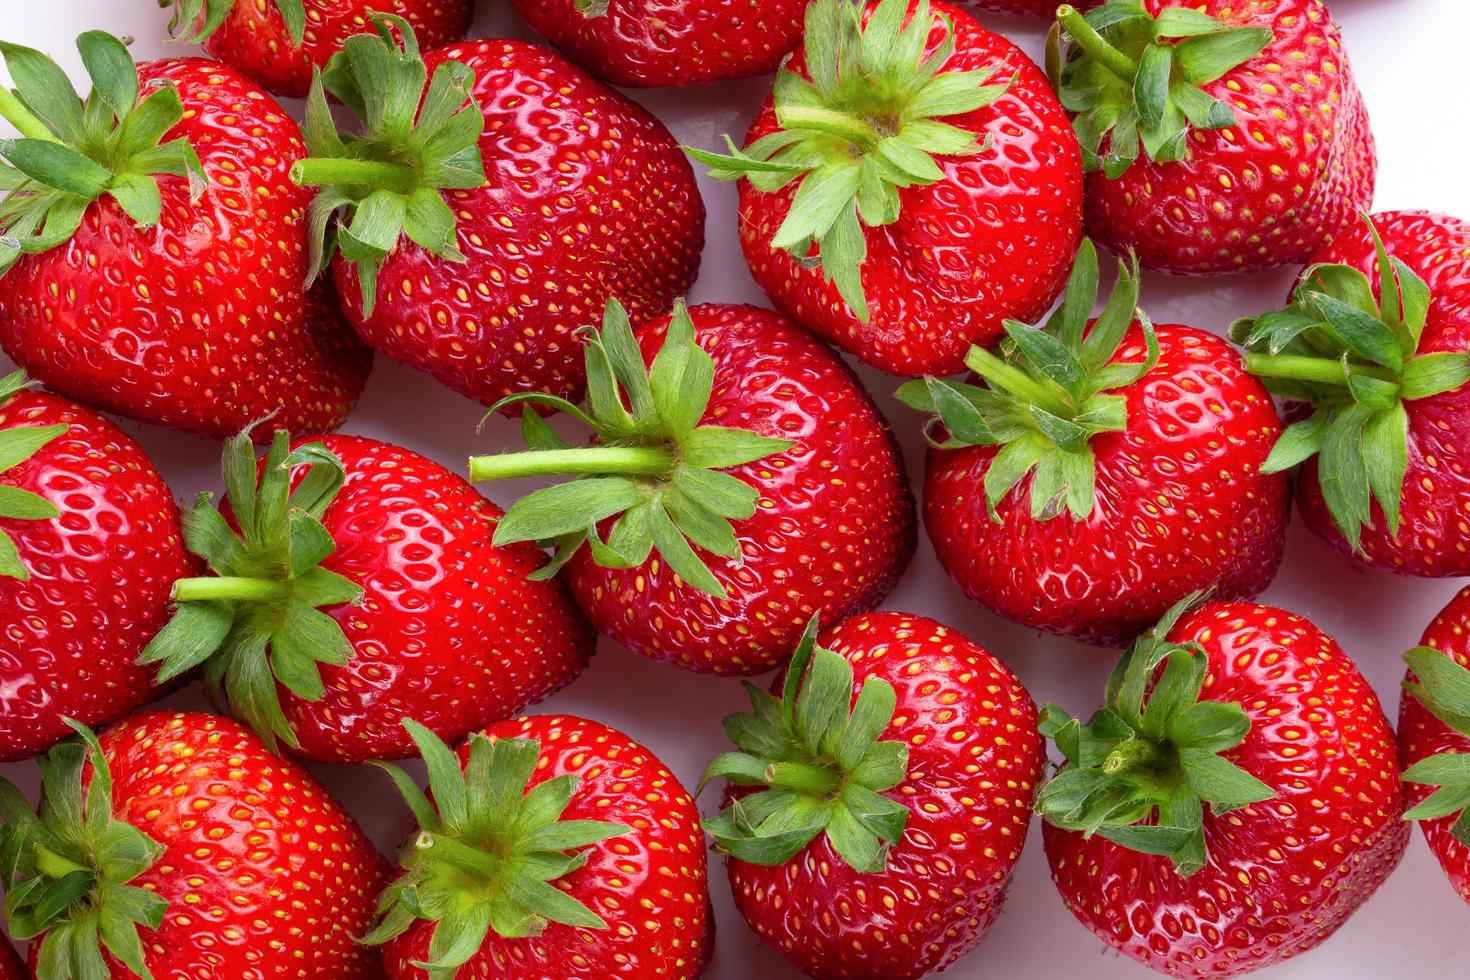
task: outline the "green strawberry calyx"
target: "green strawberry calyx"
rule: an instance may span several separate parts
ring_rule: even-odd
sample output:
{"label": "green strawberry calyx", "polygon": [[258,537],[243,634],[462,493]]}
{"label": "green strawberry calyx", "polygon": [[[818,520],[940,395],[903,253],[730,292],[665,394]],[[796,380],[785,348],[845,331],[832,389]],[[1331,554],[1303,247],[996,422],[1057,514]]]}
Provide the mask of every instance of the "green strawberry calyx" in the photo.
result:
{"label": "green strawberry calyx", "polygon": [[843,655],[817,646],[815,620],[811,621],[788,667],[779,698],[747,681],[752,713],[726,716],[723,727],[738,750],[722,754],[709,764],[700,787],[720,777],[739,790],[719,815],[705,821],[705,829],[723,852],[748,863],[769,866],[785,864],[821,834],[849,866],[865,874],[884,871],[890,849],[900,842],[910,814],[908,806],[883,794],[901,784],[907,775],[908,749],[904,742],[880,738],[890,726],[896,707],[896,691],[887,680],[869,676],[853,700],[853,667]]}
{"label": "green strawberry calyx", "polygon": [[1159,164],[1188,159],[1190,134],[1196,130],[1223,129],[1238,125],[1232,106],[1208,94],[1203,88],[1261,53],[1274,37],[1270,28],[1234,27],[1197,9],[1182,5],[1167,7],[1154,17],[1140,0],[1111,0],[1084,15],[1069,4],[1060,5],[1048,45],[1047,68],[1064,107],[1072,113],[1087,169],[1102,170],[1109,179],[1117,179],[1138,159],[1140,152]]}
{"label": "green strawberry calyx", "polygon": [[1230,337],[1248,350],[1245,366],[1279,396],[1311,405],[1313,414],[1285,429],[1263,467],[1264,472],[1283,472],[1316,456],[1323,499],[1339,531],[1355,551],[1360,547],[1362,528],[1374,526],[1373,503],[1377,502],[1390,533],[1397,537],[1401,522],[1401,502],[1409,455],[1409,403],[1470,384],[1470,352],[1417,353],[1432,303],[1426,282],[1402,261],[1388,255],[1374,224],[1367,218],[1377,253],[1379,300],[1368,277],[1352,265],[1320,264],[1307,268],[1287,308],[1234,322]]}
{"label": "green strawberry calyx", "polygon": [[[474,71],[462,62],[446,61],[436,67],[431,80],[412,28],[402,17],[373,13],[374,32],[351,36],[314,80],[307,102],[303,132],[310,155],[294,164],[290,176],[299,185],[320,187],[310,209],[311,279],[315,279],[335,252],[356,268],[365,314],[374,310],[380,268],[404,237],[444,261],[465,262],[457,243],[457,217],[445,198],[445,191],[476,189],[488,180],[479,142],[485,122],[473,95]],[[362,123],[362,135],[339,134],[326,97],[330,92]]]}
{"label": "green strawberry calyx", "polygon": [[136,66],[123,41],[104,32],[92,31],[80,35],[76,43],[93,87],[85,101],[76,94],[68,77],[55,61],[31,48],[0,41],[0,51],[15,89],[0,86],[0,114],[22,134],[18,139],[0,139],[0,274],[25,255],[42,253],[63,244],[75,234],[89,205],[104,197],[112,199],[140,228],[157,226],[163,209],[159,178],[168,175],[187,178],[195,198],[204,191],[206,178],[196,152],[185,138],[163,139],[184,117],[184,107],[176,87],[160,83],[141,90]]}
{"label": "green strawberry calyx", "polygon": [[[320,565],[336,548],[321,518],[346,481],[342,462],[319,442],[305,443],[292,450],[288,433],[276,432],[259,476],[249,428],[227,442],[222,460],[227,501],[239,531],[232,527],[208,493],[201,493],[183,518],[186,547],[205,561],[212,575],[178,580],[173,587],[174,616],[141,653],[139,663],[159,665],[158,683],[163,684],[202,666],[205,683],[213,696],[223,700],[275,750],[278,738],[295,748],[297,739],[283,713],[278,685],[306,701],[317,701],[325,695],[320,666],[346,664],[353,650],[339,622],[322,609],[360,602],[364,592],[358,584]],[[293,469],[308,468],[294,491],[291,487]]]}
{"label": "green strawberry calyx", "polygon": [[[1102,313],[1089,329],[1089,319],[1098,294],[1098,262],[1095,246],[1085,239],[1074,263],[1061,304],[1042,327],[1033,327],[1011,319],[1004,322],[1006,334],[996,353],[974,345],[965,362],[982,380],[980,386],[931,377],[905,383],[896,394],[900,401],[917,410],[931,413],[943,427],[942,438],[930,434],[931,445],[942,449],[983,445],[999,447],[983,482],[991,519],[999,521],[998,504],[1029,475],[1030,512],[1036,520],[1050,520],[1066,510],[1077,521],[1088,519],[1096,504],[1096,464],[1091,442],[1098,435],[1128,428],[1127,398],[1115,390],[1130,387],[1155,367],[1160,353],[1153,326],[1138,306],[1139,272],[1136,260],[1120,266],[1117,283]],[[1137,321],[1146,345],[1142,360],[1115,360],[1131,326]]]}
{"label": "green strawberry calyx", "polygon": [[[12,424],[0,430],[0,520],[47,520],[59,517],[61,513],[52,503],[36,493],[3,483],[6,473],[28,460],[48,444],[66,433],[68,425],[32,426]],[[7,531],[0,529],[0,577],[29,581],[29,571],[21,560],[16,543]],[[30,383],[22,370],[0,378],[0,407]]]}
{"label": "green strawberry calyx", "polygon": [[[786,451],[795,443],[742,429],[701,424],[714,386],[714,360],[696,341],[694,325],[682,301],[676,303],[662,348],[647,369],[624,307],[614,298],[607,305],[601,330],[583,330],[588,392],[585,411],[563,398],[536,392],[513,395],[492,406],[491,412],[520,405],[559,411],[587,425],[598,438],[594,445],[574,447],[557,435],[536,410],[523,411],[520,425],[528,451],[471,458],[470,479],[477,482],[547,475],[573,475],[574,480],[532,492],[518,500],[500,521],[493,540],[499,545],[532,540],[554,548],[553,561],[530,577],[551,578],[585,543],[596,563],[612,569],[642,566],[654,550],[686,584],[723,599],[728,591],[695,548],[738,564],[743,554],[732,522],[753,516],[759,499],[757,489],[726,470]],[[605,542],[597,525],[617,516]]]}
{"label": "green strawberry calyx", "polygon": [[402,872],[380,895],[378,919],[362,942],[376,946],[403,934],[417,919],[435,922],[427,961],[414,963],[434,980],[448,980],[479,951],[490,931],[509,939],[537,936],[552,922],[584,929],[605,929],[607,924],[581,901],[553,883],[585,866],[591,845],[630,833],[630,828],[610,821],[562,819],[579,787],[579,777],[565,773],[530,786],[541,752],[538,740],[522,738],[493,738],[482,733],[471,734],[467,761],[463,769],[454,751],[424,726],[407,719],[404,723],[424,759],[433,801],[397,766],[379,762],[405,798],[419,825],[400,851]]}
{"label": "green strawberry calyx", "polygon": [[37,761],[42,776],[41,806],[34,812],[17,787],[0,778],[0,876],[5,888],[5,912],[11,938],[41,942],[37,976],[79,980],[108,980],[114,975],[104,957],[103,949],[142,980],[152,980],[138,929],[157,929],[167,909],[167,901],[155,892],[130,883],[159,862],[165,848],[136,827],[113,816],[112,780],[106,760],[94,734],[80,723],[66,721],[80,736],[63,742]]}
{"label": "green strawberry calyx", "polygon": [[815,0],[805,12],[805,76],[784,67],[778,75],[772,99],[779,129],[740,150],[727,136],[728,154],[687,149],[718,180],[746,179],[757,190],[774,193],[799,180],[788,214],[772,239],[773,247],[789,251],[800,263],[818,265],[859,321],[870,320],[862,276],[867,250],[865,229],[890,225],[899,219],[902,189],[935,184],[946,179],[936,157],[967,156],[983,152],[986,146],[973,131],[939,120],[968,114],[996,102],[1010,86],[1010,79],[993,85],[994,72],[945,70],[955,49],[954,26],[946,15],[931,12],[929,0],[919,0],[909,17],[909,0],[881,0],[864,26],[865,3],[860,0]]}
{"label": "green strawberry calyx", "polygon": [[1166,636],[1201,596],[1192,595],[1171,609],[1154,629],[1140,638],[1121,659],[1108,683],[1106,704],[1085,725],[1054,703],[1043,707],[1040,728],[1065,757],[1065,764],[1039,791],[1036,807],[1043,818],[1058,828],[1102,837],[1130,850],[1168,858],[1181,876],[1190,877],[1209,863],[1203,824],[1205,807],[1217,816],[1273,798],[1273,789],[1228,759],[1225,754],[1240,745],[1250,732],[1250,720],[1240,704],[1201,700],[1206,673],[1206,655],[1196,642],[1171,643]]}
{"label": "green strawberry calyx", "polygon": [[[1402,774],[1402,781],[1436,787],[1433,793],[1405,814],[1405,820],[1426,821],[1456,816],[1450,832],[1460,844],[1470,847],[1470,753],[1445,752],[1429,756],[1408,767]],[[1460,735],[1470,738],[1470,670],[1431,647],[1418,647],[1405,654],[1405,660],[1415,677],[1404,684],[1405,690],[1437,718]]]}
{"label": "green strawberry calyx", "polygon": [[577,12],[587,18],[598,18],[606,15],[609,7],[609,0],[574,0],[573,5]]}
{"label": "green strawberry calyx", "polygon": [[[172,8],[173,13],[168,29],[171,36],[178,40],[193,44],[201,44],[215,33],[238,4],[236,0],[157,0],[160,8]],[[304,39],[306,20],[304,0],[272,0],[284,22],[293,45],[300,48]]]}

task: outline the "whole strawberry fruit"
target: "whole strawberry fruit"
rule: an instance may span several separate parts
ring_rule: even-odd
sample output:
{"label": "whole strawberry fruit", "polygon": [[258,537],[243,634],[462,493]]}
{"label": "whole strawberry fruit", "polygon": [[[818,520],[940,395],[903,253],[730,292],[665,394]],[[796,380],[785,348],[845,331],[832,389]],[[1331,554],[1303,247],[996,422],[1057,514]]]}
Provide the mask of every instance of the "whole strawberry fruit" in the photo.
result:
{"label": "whole strawberry fruit", "polygon": [[75,403],[48,393],[25,390],[25,376],[18,372],[0,380],[0,623],[0,762],[32,757],[71,734],[66,718],[90,724],[108,723],[155,696],[150,670],[135,664],[143,648],[166,623],[172,583],[190,573],[176,507],[167,486],[138,444],[107,419]]}
{"label": "whole strawberry fruit", "polygon": [[1125,655],[1108,683],[1107,703],[1085,726],[1053,704],[1042,709],[1042,727],[1067,761],[1037,797],[1052,876],[1068,908],[1104,942],[1156,970],[1174,976],[1218,978],[1264,969],[1317,946],[1333,934],[1397,866],[1408,841],[1393,733],[1374,692],[1339,645],[1306,620],[1277,608],[1220,601],[1189,611],[1186,599]]}
{"label": "whole strawberry fruit", "polygon": [[471,459],[472,480],[561,473],[579,478],[531,493],[512,506],[495,534],[498,542],[534,540],[553,545],[576,600],[597,628],[638,653],[699,671],[745,675],[765,672],[782,663],[794,648],[803,622],[817,614],[835,618],[875,608],[891,590],[913,554],[916,518],[901,459],[886,423],[857,378],[827,347],[779,315],[752,307],[711,305],[684,309],[633,334],[621,305],[610,304],[602,331],[588,335],[586,352],[590,391],[586,412],[558,398],[528,396],[519,400],[566,412],[591,426],[598,442],[573,449],[533,413],[523,415],[523,432],[532,451]]}
{"label": "whole strawberry fruit", "polygon": [[1283,470],[1302,464],[1296,495],[1306,524],[1338,549],[1369,566],[1409,575],[1448,577],[1470,573],[1470,331],[1470,223],[1422,211],[1384,212],[1348,230],[1306,270],[1287,308],[1233,324],[1232,336],[1251,349],[1246,366],[1286,399],[1300,403],[1305,416],[1285,432],[1268,461],[1267,470]]}
{"label": "whole strawberry fruit", "polygon": [[267,416],[272,426],[325,430],[340,424],[359,398],[372,358],[339,315],[331,288],[305,289],[308,260],[307,209],[313,195],[288,181],[288,170],[306,152],[296,122],[258,87],[228,67],[199,59],[147,62],[136,68],[120,40],[92,31],[77,41],[95,83],[84,107],[57,64],[34,50],[6,44],[2,50],[20,98],[6,100],[0,112],[25,135],[0,147],[0,184],[11,187],[0,213],[0,348],[52,390],[130,417],[217,437],[228,436]]}
{"label": "whole strawberry fruit", "polygon": [[1406,694],[1400,705],[1399,742],[1406,792],[1413,807],[1405,818],[1419,821],[1426,840],[1454,887],[1470,903],[1470,674],[1470,587],[1460,592],[1430,624],[1422,636],[1422,645],[1406,654],[1409,670],[1404,683]]}
{"label": "whole strawberry fruit", "polygon": [[1100,318],[1088,321],[1099,288],[1096,249],[1084,241],[1061,307],[1038,329],[1011,320],[999,353],[973,347],[967,361],[983,383],[978,386],[933,379],[904,385],[899,397],[918,409],[937,413],[942,429],[931,442],[924,491],[925,525],[941,562],[967,595],[1015,622],[1100,644],[1123,645],[1153,624],[1170,606],[1198,589],[1227,598],[1253,597],[1271,582],[1282,558],[1289,501],[1285,477],[1262,468],[1283,428],[1267,390],[1245,371],[1240,357],[1223,339],[1176,323],[1153,326],[1138,308],[1138,269],[1122,268],[1118,285]]}
{"label": "whole strawberry fruit", "polygon": [[510,977],[596,980],[616,976],[694,980],[708,964],[713,942],[704,845],[695,804],[676,778],[647,748],[601,723],[563,715],[524,717],[500,723],[452,750],[421,726],[405,721],[424,757],[433,803],[400,769],[385,765],[419,823],[402,848],[400,876],[381,894],[379,921],[363,942],[383,945],[383,960],[391,980]]}
{"label": "whole strawberry fruit", "polygon": [[206,684],[273,746],[278,738],[309,759],[344,762],[413,755],[415,747],[400,723],[412,716],[449,739],[507,717],[574,680],[592,655],[594,637],[559,583],[531,580],[546,557],[529,543],[498,548],[491,541],[503,514],[460,477],[413,451],[360,437],[330,436],[295,443],[281,431],[257,469],[248,432],[229,442],[224,459],[226,506],[215,510],[203,494],[184,521],[188,546],[208,563],[213,576],[180,580],[173,588],[177,614],[144,653],[143,662],[159,664],[162,682],[203,665]]}
{"label": "whole strawberry fruit", "polygon": [[1087,168],[1086,215],[1088,234],[1117,252],[1134,252],[1146,268],[1181,274],[1215,274],[1257,270],[1304,261],[1372,205],[1377,157],[1367,115],[1337,28],[1323,0],[1282,0],[1240,3],[1235,0],[1109,0],[1084,15],[1069,4],[1060,6],[1048,61],[1063,105],[1073,113]]}
{"label": "whole strawberry fruit", "polygon": [[816,0],[806,11],[806,37],[823,39],[796,54],[778,76],[775,89],[750,129],[744,151],[731,146],[730,156],[694,151],[716,179],[740,179],[740,238],[753,275],[778,308],[823,337],[883,370],[902,375],[949,375],[961,370],[967,346],[996,341],[1007,318],[1033,319],[1047,310],[1061,287],[1080,238],[1082,175],[1078,144],[1043,74],[1018,48],[959,8],[927,0]]}
{"label": "whole strawberry fruit", "polygon": [[752,929],[798,968],[817,979],[861,977],[907,980],[943,970],[983,939],[999,912],[1029,828],[1033,795],[1044,759],[1034,704],[1015,676],[991,653],[931,619],[902,613],[881,612],[851,617],[816,638],[813,620],[774,695],[747,684],[754,713],[726,718],[725,727],[738,749],[712,761],[704,779],[725,778],[732,788],[730,804],[705,827],[724,852],[736,905]]}
{"label": "whole strawberry fruit", "polygon": [[371,12],[401,16],[408,21],[428,45],[437,47],[463,38],[473,16],[473,0],[160,0],[160,5],[174,10],[170,30],[175,37],[204,45],[207,51],[277,95],[298,98],[308,95],[314,71],[325,67],[346,38],[369,29]]}
{"label": "whole strawberry fruit", "polygon": [[[295,166],[295,180],[324,187],[313,206],[313,219],[351,320],[371,346],[486,404],[530,389],[579,398],[585,383],[576,331],[595,325],[608,298],[622,297],[637,323],[666,312],[696,277],[705,215],[690,165],[667,130],[652,115],[543,47],[507,40],[477,41],[420,55],[413,31],[403,19],[376,16],[377,33],[351,37],[315,86],[306,111],[311,158]],[[329,90],[362,120],[364,136],[338,137],[326,99]]]}
{"label": "whole strawberry fruit", "polygon": [[546,0],[511,0],[511,4],[532,27],[570,58],[612,84],[633,87],[681,86],[759,75],[772,71],[799,42],[806,0]]}
{"label": "whole strawberry fruit", "polygon": [[252,733],[229,720],[202,713],[156,713],[129,717],[97,738],[79,725],[82,739],[64,742],[39,761],[44,788],[38,817],[11,784],[2,782],[5,906],[11,934],[30,941],[30,965],[38,977],[83,980],[204,977],[249,980],[371,980],[382,975],[375,956],[355,942],[371,921],[374,898],[386,881],[386,864],[342,807],[301,767],[273,755]]}

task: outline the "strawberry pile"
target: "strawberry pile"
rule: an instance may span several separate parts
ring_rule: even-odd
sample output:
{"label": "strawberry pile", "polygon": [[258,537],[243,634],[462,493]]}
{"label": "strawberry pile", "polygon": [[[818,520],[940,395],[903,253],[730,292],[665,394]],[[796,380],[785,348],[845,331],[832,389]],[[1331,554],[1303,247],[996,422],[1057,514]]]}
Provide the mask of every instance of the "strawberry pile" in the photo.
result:
{"label": "strawberry pile", "polygon": [[[810,978],[913,980],[945,971],[1008,922],[1000,917],[1035,817],[1060,903],[1108,948],[1169,976],[1221,978],[1266,969],[1329,941],[1397,868],[1417,824],[1453,886],[1470,902],[1470,588],[1453,598],[1407,654],[1397,733],[1350,651],[1303,615],[1257,602],[1284,563],[1292,514],[1356,568],[1423,579],[1470,577],[1470,215],[1371,210],[1378,159],[1366,107],[1328,0],[979,0],[510,0],[526,40],[483,36],[470,0],[127,0],[156,10],[158,32],[209,54],[136,61],[127,41],[95,29],[76,39],[85,92],[48,53],[1,41],[0,294],[0,413],[0,763],[0,794],[3,980],[605,980],[694,980],[714,965],[717,912]],[[1289,294],[1229,324],[1155,322],[1155,272],[1200,277],[1292,267]],[[735,183],[724,200],[750,276],[774,310],[719,296],[691,304],[706,234],[703,179]],[[1083,662],[1017,657],[996,618],[1084,645],[1115,666],[1087,716],[1031,697]],[[622,92],[737,81],[760,99],[707,89],[753,116],[741,141],[715,116],[684,147],[656,115]],[[646,710],[682,710],[687,746],[624,712],[643,740],[599,720],[634,684]],[[219,489],[179,505],[163,474],[219,453]],[[378,417],[386,388],[436,383],[460,402],[421,397],[403,417]],[[723,717],[724,750],[677,774],[691,745],[709,747],[735,676],[751,709]],[[999,31],[1025,20],[1050,18],[1043,67]],[[452,468],[436,459],[444,432],[476,439],[476,455]],[[894,595],[969,618],[967,630],[889,605]],[[940,571],[913,572],[920,516]],[[400,837],[392,862],[378,849],[382,824]]]}

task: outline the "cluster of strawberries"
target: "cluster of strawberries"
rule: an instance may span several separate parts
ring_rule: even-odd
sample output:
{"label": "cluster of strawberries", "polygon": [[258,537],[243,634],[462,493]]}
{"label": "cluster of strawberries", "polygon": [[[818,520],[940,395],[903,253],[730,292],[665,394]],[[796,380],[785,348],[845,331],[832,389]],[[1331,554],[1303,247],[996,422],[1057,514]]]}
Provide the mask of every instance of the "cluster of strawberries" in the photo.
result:
{"label": "cluster of strawberries", "polygon": [[[696,978],[713,951],[705,839],[724,854],[737,907],[756,932],[812,977],[918,978],[946,967],[982,939],[998,913],[1034,811],[1063,900],[1105,942],[1167,974],[1220,977],[1262,968],[1322,943],[1396,867],[1416,818],[1448,873],[1470,901],[1470,589],[1454,600],[1411,653],[1398,742],[1375,694],[1335,641],[1295,614],[1251,603],[1281,563],[1291,487],[1306,524],[1360,563],[1414,576],[1470,576],[1470,222],[1423,212],[1372,215],[1375,148],[1339,35],[1323,0],[1114,0],[1059,8],[1046,69],[944,0],[511,0],[560,51],[510,40],[467,41],[469,0],[174,0],[174,29],[218,56],[135,64],[121,40],[93,31],[77,41],[93,89],[83,98],[41,52],[0,43],[14,89],[0,90],[0,112],[22,135],[0,144],[0,347],[25,370],[0,381],[0,760],[40,759],[41,806],[0,780],[0,874],[9,933],[30,948],[0,976],[60,978]],[[917,510],[891,430],[857,377],[827,343],[908,381],[898,398],[930,417],[923,522],[940,560],[965,593],[1010,621],[1126,651],[1092,719],[1036,705],[991,652],[929,618],[879,609],[916,549]],[[745,677],[785,668],[724,726],[734,745],[704,776],[727,784],[722,810],[707,819],[653,752],[595,720],[516,714],[577,678],[601,633],[643,655],[696,671]],[[467,480],[407,448],[337,433],[365,385],[375,350],[519,420],[526,450],[471,459]],[[1284,308],[1233,325],[1234,342],[1139,310],[1140,268],[1201,276],[1306,264]],[[684,153],[657,119],[606,84],[661,87],[758,74],[780,70],[744,144]],[[705,218],[689,157],[740,186],[740,238],[754,276],[779,310],[681,303],[697,272]],[[423,758],[430,788],[383,764],[418,822],[391,871],[346,812],[291,756],[328,763]],[[225,440],[222,501],[203,495],[182,512],[138,444],[93,408]],[[195,677],[227,714],[129,713]],[[565,475],[500,511],[472,482]],[[1101,312],[1097,242],[1124,259]],[[591,439],[570,443],[547,418],[585,423]],[[994,8],[1053,14],[1045,0],[993,0]],[[301,126],[267,92],[308,98]]]}

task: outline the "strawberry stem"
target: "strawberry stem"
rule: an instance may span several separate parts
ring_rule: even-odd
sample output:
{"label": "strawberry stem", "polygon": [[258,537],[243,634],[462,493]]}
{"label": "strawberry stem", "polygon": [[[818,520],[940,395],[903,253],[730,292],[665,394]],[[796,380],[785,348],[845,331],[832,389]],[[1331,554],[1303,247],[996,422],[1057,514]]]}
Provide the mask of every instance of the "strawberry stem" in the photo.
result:
{"label": "strawberry stem", "polygon": [[802,106],[779,109],[778,114],[779,122],[784,128],[817,131],[846,140],[865,153],[875,151],[884,138],[876,128],[854,115],[817,106]]}
{"label": "strawberry stem", "polygon": [[767,769],[765,775],[770,785],[774,787],[824,795],[831,794],[838,788],[840,781],[838,774],[828,767],[792,761],[773,762]]}
{"label": "strawberry stem", "polygon": [[59,138],[39,118],[35,116],[9,88],[0,84],[0,116],[9,122],[26,137],[49,142],[60,142]]}
{"label": "strawberry stem", "polygon": [[477,456],[469,459],[470,477],[473,482],[481,482],[548,475],[577,475],[614,474],[665,477],[670,475],[675,464],[674,455],[668,448],[656,446],[593,446],[581,448],[528,451],[510,454]]}
{"label": "strawberry stem", "polygon": [[[1248,353],[1245,358],[1246,367],[1249,372],[1259,377],[1343,386],[1349,384],[1349,371],[1341,360],[1299,355],[1276,355]],[[1401,380],[1398,374],[1387,369],[1363,364],[1354,364],[1351,370],[1352,376],[1365,376],[1392,383],[1397,383]]]}
{"label": "strawberry stem", "polygon": [[1138,64],[1100,35],[1087,21],[1083,14],[1069,4],[1064,4],[1057,9],[1057,20],[1061,27],[1070,37],[1075,44],[1093,58],[1103,67],[1123,81],[1132,84],[1137,77]]}
{"label": "strawberry stem", "polygon": [[284,597],[288,589],[287,583],[281,581],[243,577],[219,576],[180,579],[174,584],[173,599],[177,602],[204,601],[260,601],[276,599]]}
{"label": "strawberry stem", "polygon": [[379,189],[408,194],[418,189],[421,182],[414,169],[406,165],[382,161],[347,158],[315,157],[297,161],[290,170],[290,179],[300,186],[369,186]]}

